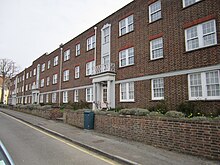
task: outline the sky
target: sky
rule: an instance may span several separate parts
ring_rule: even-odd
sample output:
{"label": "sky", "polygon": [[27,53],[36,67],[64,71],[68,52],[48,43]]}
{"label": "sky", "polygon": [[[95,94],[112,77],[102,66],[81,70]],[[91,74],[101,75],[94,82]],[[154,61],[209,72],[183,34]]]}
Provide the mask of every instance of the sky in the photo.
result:
{"label": "sky", "polygon": [[22,70],[30,66],[35,59],[47,52],[49,53],[58,48],[61,43],[65,43],[91,27],[124,6],[133,0],[0,0],[0,59],[5,58],[13,60]]}

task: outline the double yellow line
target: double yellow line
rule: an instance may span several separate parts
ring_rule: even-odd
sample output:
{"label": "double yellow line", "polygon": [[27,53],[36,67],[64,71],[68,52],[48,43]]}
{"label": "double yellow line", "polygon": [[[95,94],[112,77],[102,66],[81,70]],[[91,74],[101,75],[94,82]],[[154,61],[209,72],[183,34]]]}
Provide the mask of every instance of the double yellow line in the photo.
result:
{"label": "double yellow line", "polygon": [[1,113],[8,117],[17,121],[18,122],[23,124],[39,132],[40,132],[45,135],[63,143],[67,145],[80,151],[89,155],[105,162],[111,165],[119,165],[119,163],[116,163],[116,162],[104,157],[97,154],[81,147],[73,144],[62,139],[50,134],[35,127],[22,121],[11,116],[4,113]]}

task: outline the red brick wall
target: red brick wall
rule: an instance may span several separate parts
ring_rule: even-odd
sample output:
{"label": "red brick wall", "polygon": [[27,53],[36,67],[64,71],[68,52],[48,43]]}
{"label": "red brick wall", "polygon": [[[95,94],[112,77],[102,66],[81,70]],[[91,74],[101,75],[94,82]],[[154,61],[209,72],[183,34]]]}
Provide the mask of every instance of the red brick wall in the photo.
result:
{"label": "red brick wall", "polygon": [[95,115],[95,131],[103,133],[117,136],[128,139],[146,143],[155,146],[167,149],[191,154],[220,160],[220,121],[194,121],[177,119],[161,118],[139,117],[129,117],[121,116],[117,117],[102,115]]}

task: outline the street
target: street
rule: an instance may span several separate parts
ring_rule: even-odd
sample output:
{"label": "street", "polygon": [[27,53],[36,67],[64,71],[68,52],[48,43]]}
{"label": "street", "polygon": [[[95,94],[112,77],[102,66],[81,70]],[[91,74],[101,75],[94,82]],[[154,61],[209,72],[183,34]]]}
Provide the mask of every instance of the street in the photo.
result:
{"label": "street", "polygon": [[17,165],[75,165],[73,164],[80,165],[104,165],[115,164],[117,163],[108,159],[86,150],[75,145],[49,134],[35,128],[22,122],[8,116],[4,114],[0,113],[0,140],[3,142],[15,163]]}

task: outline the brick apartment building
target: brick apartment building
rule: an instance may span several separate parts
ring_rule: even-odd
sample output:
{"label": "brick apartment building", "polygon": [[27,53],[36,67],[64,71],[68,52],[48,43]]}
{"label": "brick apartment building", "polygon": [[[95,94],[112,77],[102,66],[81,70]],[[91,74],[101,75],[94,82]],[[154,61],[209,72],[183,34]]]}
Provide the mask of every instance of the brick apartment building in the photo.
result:
{"label": "brick apartment building", "polygon": [[220,0],[135,0],[130,3],[66,43],[62,45],[51,53],[42,55],[32,63],[32,65],[21,72],[17,76],[12,79],[12,85],[10,89],[10,104],[57,103],[79,102],[80,100],[89,102],[94,109],[106,108],[106,106],[113,108],[118,107],[134,107],[147,108],[155,105],[161,100],[165,100],[171,109],[175,109],[176,106],[184,101],[195,101],[202,100],[204,106],[212,108],[220,106]]}

